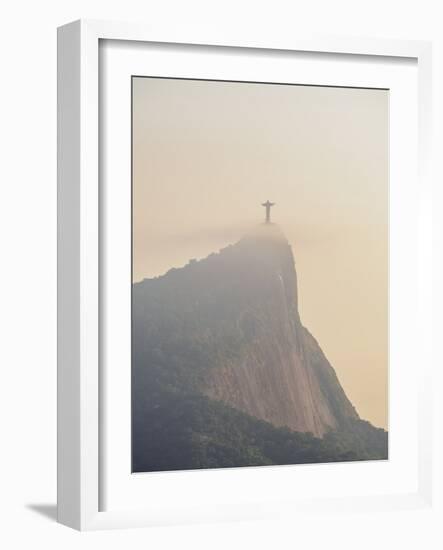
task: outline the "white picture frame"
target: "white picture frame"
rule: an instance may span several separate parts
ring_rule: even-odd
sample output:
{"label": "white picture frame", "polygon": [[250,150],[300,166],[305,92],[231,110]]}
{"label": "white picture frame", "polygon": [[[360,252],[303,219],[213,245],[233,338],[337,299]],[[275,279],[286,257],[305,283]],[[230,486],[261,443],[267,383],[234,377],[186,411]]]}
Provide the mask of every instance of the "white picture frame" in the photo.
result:
{"label": "white picture frame", "polygon": [[[431,389],[432,357],[430,344],[432,299],[430,284],[432,278],[431,251],[427,245],[432,239],[430,220],[432,186],[429,171],[431,113],[430,108],[431,48],[429,43],[419,42],[301,36],[282,38],[235,37],[228,34],[210,37],[172,33],[133,24],[95,21],[78,21],[59,28],[58,36],[58,294],[58,521],[81,530],[272,517],[290,515],[301,510],[300,504],[281,491],[250,498],[247,505],[234,505],[236,498],[234,489],[232,499],[186,505],[185,500],[173,506],[166,501],[164,506],[132,506],[127,501],[117,502],[110,510],[102,508],[103,454],[107,448],[103,443],[102,425],[104,408],[100,401],[102,368],[100,355],[101,307],[103,292],[100,283],[103,268],[101,232],[107,228],[99,223],[103,199],[100,184],[100,156],[101,152],[99,116],[101,110],[99,90],[101,41],[124,41],[127,46],[143,43],[174,44],[178,48],[193,44],[197,48],[229,48],[230,55],[240,52],[247,56],[249,51],[298,52],[352,57],[356,59],[388,58],[393,62],[411,58],[418,66],[418,130],[418,178],[413,175],[418,202],[416,215],[411,222],[412,236],[417,239],[417,256],[413,255],[417,265],[417,309],[418,337],[425,352],[417,379],[417,460],[413,467],[418,467],[417,482],[407,489],[377,494],[330,494],[326,497],[313,490],[312,499],[305,495],[302,509],[321,510],[331,506],[344,511],[357,508],[368,511],[379,509],[417,508],[430,506],[432,500]],[[207,484],[213,472],[188,472],[194,486]],[[248,474],[256,484],[259,476],[268,476],[272,468]],[[181,482],[176,473],[170,473],[168,488]],[[290,475],[290,466],[278,472],[281,483]],[[233,480],[245,475],[238,469],[227,473]],[[159,477],[156,486],[163,482]]]}

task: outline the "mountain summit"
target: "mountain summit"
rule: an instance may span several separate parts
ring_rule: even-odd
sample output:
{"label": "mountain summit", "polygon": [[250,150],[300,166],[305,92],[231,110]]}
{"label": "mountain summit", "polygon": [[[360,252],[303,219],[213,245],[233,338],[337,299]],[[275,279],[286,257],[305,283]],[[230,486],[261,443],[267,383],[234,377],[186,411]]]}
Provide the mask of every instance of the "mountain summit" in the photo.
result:
{"label": "mountain summit", "polygon": [[[332,433],[359,433],[358,450],[347,448],[354,459],[371,457],[371,451],[366,444],[369,437],[377,450],[377,457],[382,459],[387,451],[385,433],[361,421],[355,409],[345,394],[335,373],[316,340],[302,324],[298,310],[297,279],[292,249],[278,225],[268,223],[260,226],[236,243],[199,261],[193,260],[182,269],[172,269],[163,276],[133,284],[133,429],[137,435],[135,449],[135,471],[153,469],[143,458],[149,450],[148,422],[163,422],[159,409],[163,410],[167,401],[169,407],[187,410],[197,405],[204,418],[210,408],[211,423],[217,415],[216,425],[226,422],[223,432],[235,423],[235,431],[242,422],[265,422],[268,430],[286,430],[291,433],[310,434],[311,439],[327,437],[328,443]],[[186,420],[191,456],[200,455],[202,446],[207,450],[208,442],[195,427],[193,418]],[[261,449],[264,463],[297,462],[289,457],[282,462],[268,457]],[[200,456],[197,467],[211,467]]]}

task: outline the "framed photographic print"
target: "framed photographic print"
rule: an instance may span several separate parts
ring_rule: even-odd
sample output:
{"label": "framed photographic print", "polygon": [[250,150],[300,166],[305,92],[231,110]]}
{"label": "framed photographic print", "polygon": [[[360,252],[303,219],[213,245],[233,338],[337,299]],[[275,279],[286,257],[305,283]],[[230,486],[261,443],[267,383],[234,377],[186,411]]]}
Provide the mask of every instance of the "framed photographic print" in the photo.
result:
{"label": "framed photographic print", "polygon": [[432,358],[429,343],[430,257],[425,244],[430,238],[428,165],[430,49],[428,43],[299,37],[264,40],[170,35],[135,25],[82,21],[59,28],[59,174],[59,259],[58,460],[59,521],[80,530],[283,516],[328,506],[377,510],[429,506],[431,494],[430,381]]}

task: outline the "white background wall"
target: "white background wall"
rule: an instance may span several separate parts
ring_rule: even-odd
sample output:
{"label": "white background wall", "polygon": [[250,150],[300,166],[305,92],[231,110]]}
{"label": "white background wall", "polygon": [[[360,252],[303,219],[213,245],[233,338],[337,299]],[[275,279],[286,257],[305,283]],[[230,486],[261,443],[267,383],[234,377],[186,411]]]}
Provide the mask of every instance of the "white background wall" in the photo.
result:
{"label": "white background wall", "polygon": [[[443,19],[438,0],[366,0],[309,0],[303,1],[211,0],[95,0],[17,1],[2,5],[1,15],[0,130],[1,147],[0,208],[1,262],[0,279],[0,374],[1,463],[0,504],[1,512],[0,543],[3,548],[95,548],[99,545],[108,548],[147,548],[158,549],[291,548],[388,549],[441,548],[443,512],[439,498],[434,512],[342,516],[331,514],[320,517],[294,518],[291,524],[275,522],[254,523],[79,534],[55,523],[46,516],[55,516],[56,476],[56,65],[56,27],[78,17],[144,21],[153,25],[158,21],[189,27],[216,28],[234,28],[238,32],[250,27],[259,32],[296,32],[300,29],[323,33],[434,40],[435,144],[436,158],[441,157],[443,72]],[[436,208],[437,249],[442,251],[441,192]],[[442,409],[438,401],[442,388],[437,388],[436,412],[441,415]],[[436,165],[438,181],[442,181],[442,169]],[[441,351],[437,349],[436,359],[441,365]],[[436,472],[441,496],[441,475]],[[437,287],[439,306],[441,302],[441,290]],[[441,316],[437,307],[437,319],[441,326]],[[440,265],[437,277],[442,281]]]}

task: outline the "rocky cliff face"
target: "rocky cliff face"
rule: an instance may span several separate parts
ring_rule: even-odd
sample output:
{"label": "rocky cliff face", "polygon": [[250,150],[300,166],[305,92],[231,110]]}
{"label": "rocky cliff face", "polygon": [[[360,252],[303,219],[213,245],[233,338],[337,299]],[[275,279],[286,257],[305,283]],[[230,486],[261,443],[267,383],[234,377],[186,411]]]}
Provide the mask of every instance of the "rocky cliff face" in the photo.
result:
{"label": "rocky cliff face", "polygon": [[314,338],[302,325],[298,311],[296,272],[291,248],[277,225],[262,225],[252,234],[201,261],[192,262],[182,269],[171,270],[164,276],[135,284],[133,290],[133,380],[140,391],[147,378],[141,374],[155,364],[163,366],[156,370],[156,379],[173,373],[174,385],[197,392],[278,427],[285,426],[296,432],[310,432],[320,438],[328,431],[343,429],[347,422],[358,419],[357,413],[345,394],[334,371]]}

